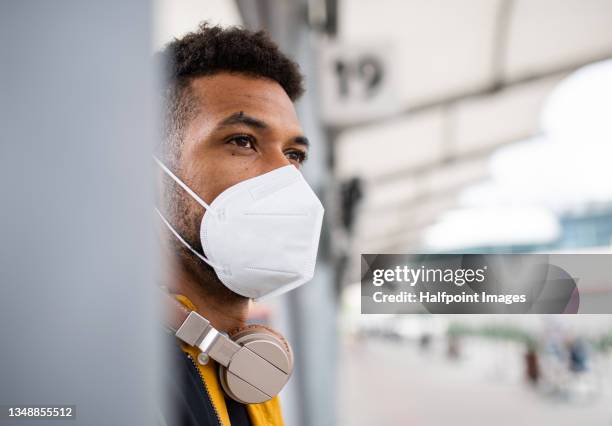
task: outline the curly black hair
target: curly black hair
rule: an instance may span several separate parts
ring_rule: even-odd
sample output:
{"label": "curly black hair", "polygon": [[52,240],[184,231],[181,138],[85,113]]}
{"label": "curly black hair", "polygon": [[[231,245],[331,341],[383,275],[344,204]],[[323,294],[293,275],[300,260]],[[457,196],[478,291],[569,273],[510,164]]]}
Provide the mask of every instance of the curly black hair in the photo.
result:
{"label": "curly black hair", "polygon": [[278,47],[264,31],[253,32],[239,27],[230,27],[210,26],[206,23],[202,23],[197,30],[169,43],[158,55],[164,69],[163,91],[165,104],[164,137],[165,151],[163,155],[172,164],[179,155],[184,128],[197,112],[196,104],[190,90],[190,83],[195,78],[223,72],[237,73],[274,80],[283,88],[292,101],[296,101],[303,93],[303,78],[300,73],[298,65],[281,52]]}

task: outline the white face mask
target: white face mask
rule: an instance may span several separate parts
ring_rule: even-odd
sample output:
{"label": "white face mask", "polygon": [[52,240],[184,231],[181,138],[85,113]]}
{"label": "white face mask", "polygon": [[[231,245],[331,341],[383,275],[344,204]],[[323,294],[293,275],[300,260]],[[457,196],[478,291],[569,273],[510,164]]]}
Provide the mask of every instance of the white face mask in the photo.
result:
{"label": "white face mask", "polygon": [[155,157],[159,166],[194,199],[207,210],[200,225],[200,237],[205,257],[190,246],[157,210],[163,221],[176,237],[199,258],[213,267],[220,281],[232,291],[245,297],[254,298],[281,294],[312,280],[318,247],[324,209],[320,201],[295,166],[289,165],[238,183],[223,191],[210,205],[205,202]]}

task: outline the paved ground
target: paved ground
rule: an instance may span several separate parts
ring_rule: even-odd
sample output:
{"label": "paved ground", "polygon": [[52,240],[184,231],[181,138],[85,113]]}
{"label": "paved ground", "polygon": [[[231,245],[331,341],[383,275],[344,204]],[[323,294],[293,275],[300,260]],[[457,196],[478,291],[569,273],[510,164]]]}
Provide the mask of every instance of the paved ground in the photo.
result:
{"label": "paved ground", "polygon": [[341,346],[339,369],[338,409],[340,426],[450,426],[517,426],[612,426],[612,360],[598,360],[597,380],[599,389],[593,397],[579,401],[548,397],[524,384],[521,349],[512,345],[469,343],[463,345],[464,358],[455,362],[446,359],[444,348],[434,346],[427,352],[420,351],[413,343],[371,338],[359,344],[345,340]]}

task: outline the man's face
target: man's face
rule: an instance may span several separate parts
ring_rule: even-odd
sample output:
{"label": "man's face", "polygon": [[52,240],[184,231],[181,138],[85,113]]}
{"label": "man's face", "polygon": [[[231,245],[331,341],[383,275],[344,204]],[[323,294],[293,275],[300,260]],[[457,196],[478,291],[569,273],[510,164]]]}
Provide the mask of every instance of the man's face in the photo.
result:
{"label": "man's face", "polygon": [[290,164],[299,167],[307,153],[307,142],[303,135],[293,104],[281,86],[272,80],[250,77],[237,74],[222,73],[195,79],[192,83],[192,92],[199,106],[198,114],[189,124],[185,132],[182,153],[179,163],[181,176],[191,188],[209,203],[228,187],[242,181]]}
{"label": "man's face", "polygon": [[[185,129],[181,154],[178,161],[177,171],[182,180],[209,204],[224,190],[242,181],[290,164],[300,167],[306,156],[308,144],[302,132],[293,104],[281,86],[274,81],[237,74],[221,73],[198,78],[191,82],[192,93],[198,105],[198,112]],[[175,188],[180,199],[177,219],[180,232],[195,247],[199,247],[199,226],[204,210],[179,188]]]}

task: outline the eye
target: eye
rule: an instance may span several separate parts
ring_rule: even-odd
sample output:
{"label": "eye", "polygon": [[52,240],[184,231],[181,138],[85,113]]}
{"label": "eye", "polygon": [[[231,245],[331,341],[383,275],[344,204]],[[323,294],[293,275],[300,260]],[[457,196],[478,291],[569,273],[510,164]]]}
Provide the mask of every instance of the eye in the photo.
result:
{"label": "eye", "polygon": [[285,154],[287,158],[291,161],[295,161],[299,164],[301,164],[305,162],[307,158],[307,153],[303,151],[299,150],[290,150],[292,151],[287,151]]}
{"label": "eye", "polygon": [[254,149],[255,141],[253,137],[249,135],[234,135],[227,139],[227,143],[230,143],[238,147],[246,149]]}

